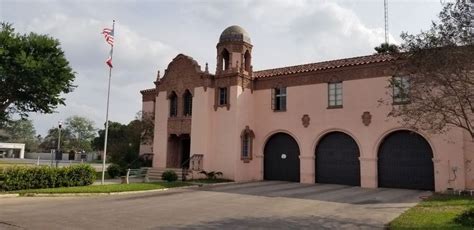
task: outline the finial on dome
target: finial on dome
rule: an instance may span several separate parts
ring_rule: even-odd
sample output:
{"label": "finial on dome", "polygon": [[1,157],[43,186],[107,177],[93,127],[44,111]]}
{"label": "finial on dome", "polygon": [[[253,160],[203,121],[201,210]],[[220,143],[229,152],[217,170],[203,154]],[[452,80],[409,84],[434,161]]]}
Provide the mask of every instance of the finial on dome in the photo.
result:
{"label": "finial on dome", "polygon": [[205,68],[205,72],[208,73],[209,73],[208,64],[206,61]]}

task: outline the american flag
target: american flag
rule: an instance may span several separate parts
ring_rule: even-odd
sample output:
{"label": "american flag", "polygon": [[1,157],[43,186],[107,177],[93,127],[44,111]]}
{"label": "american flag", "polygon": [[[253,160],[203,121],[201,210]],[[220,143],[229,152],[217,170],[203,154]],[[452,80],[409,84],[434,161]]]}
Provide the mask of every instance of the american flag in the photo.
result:
{"label": "american flag", "polygon": [[114,31],[113,29],[105,28],[104,27],[102,34],[103,34],[106,41],[106,42],[112,46],[114,45]]}
{"label": "american flag", "polygon": [[112,51],[111,51],[109,56],[106,61],[106,63],[111,69],[113,67],[112,62]]}
{"label": "american flag", "polygon": [[114,29],[104,28],[102,33],[104,36],[106,42],[111,45],[111,48],[109,56],[106,61],[106,64],[111,68],[113,67],[112,62],[112,56],[113,48],[112,50],[114,43]]}

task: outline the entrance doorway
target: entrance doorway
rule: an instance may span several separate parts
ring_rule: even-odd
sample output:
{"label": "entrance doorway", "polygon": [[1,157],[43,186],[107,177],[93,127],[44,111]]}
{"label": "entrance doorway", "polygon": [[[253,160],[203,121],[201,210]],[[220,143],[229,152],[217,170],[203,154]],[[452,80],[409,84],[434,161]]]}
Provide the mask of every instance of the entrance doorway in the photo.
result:
{"label": "entrance doorway", "polygon": [[325,135],[319,142],[315,150],[316,158],[315,156],[316,174],[316,183],[340,184],[354,186],[360,186],[360,164],[359,159],[360,155],[358,145],[352,137],[342,132],[332,132]]}
{"label": "entrance doorway", "polygon": [[174,168],[189,167],[190,149],[191,143],[190,134],[185,134],[179,135],[171,134],[168,140],[167,162],[166,167],[169,168]]}
{"label": "entrance doorway", "polygon": [[300,182],[300,161],[299,156],[300,154],[299,147],[295,139],[289,135],[285,133],[276,133],[270,137],[265,146],[264,151],[264,180],[276,180],[283,181]]}
{"label": "entrance doorway", "polygon": [[378,187],[429,190],[434,190],[435,186],[434,177],[433,152],[429,144],[426,139],[417,133],[406,130],[401,130],[392,133],[385,137],[379,148],[378,155]]}

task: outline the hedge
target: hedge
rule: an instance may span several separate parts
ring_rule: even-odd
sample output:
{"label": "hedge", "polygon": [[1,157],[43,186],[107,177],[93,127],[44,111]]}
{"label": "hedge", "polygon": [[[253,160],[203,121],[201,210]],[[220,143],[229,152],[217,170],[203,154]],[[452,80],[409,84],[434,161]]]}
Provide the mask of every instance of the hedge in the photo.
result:
{"label": "hedge", "polygon": [[0,190],[10,191],[17,190],[62,187],[83,186],[92,184],[96,178],[95,170],[89,165],[83,164],[60,168],[56,168],[47,166],[35,167],[24,167],[18,166],[14,167],[10,167],[4,170],[2,177],[3,182],[0,180]]}

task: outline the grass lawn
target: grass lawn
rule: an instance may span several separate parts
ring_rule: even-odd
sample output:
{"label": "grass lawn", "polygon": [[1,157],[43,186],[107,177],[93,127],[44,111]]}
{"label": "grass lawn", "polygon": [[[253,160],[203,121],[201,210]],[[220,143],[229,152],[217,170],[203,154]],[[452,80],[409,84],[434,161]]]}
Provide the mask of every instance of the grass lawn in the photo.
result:
{"label": "grass lawn", "polygon": [[19,193],[23,195],[30,193],[45,193],[49,194],[56,193],[107,193],[116,192],[137,191],[141,191],[158,189],[178,187],[190,185],[189,183],[181,182],[151,182],[149,183],[142,183],[122,184],[100,185],[95,185],[75,187],[48,188],[46,189],[35,189],[14,191],[10,191],[10,193]]}
{"label": "grass lawn", "polygon": [[423,201],[416,206],[408,210],[390,223],[390,229],[473,229],[474,226],[463,226],[454,222],[455,218],[470,208],[474,208],[474,200],[472,197],[462,196],[435,195]]}

